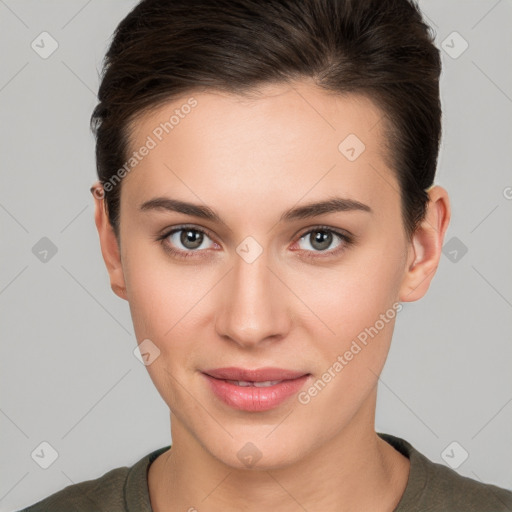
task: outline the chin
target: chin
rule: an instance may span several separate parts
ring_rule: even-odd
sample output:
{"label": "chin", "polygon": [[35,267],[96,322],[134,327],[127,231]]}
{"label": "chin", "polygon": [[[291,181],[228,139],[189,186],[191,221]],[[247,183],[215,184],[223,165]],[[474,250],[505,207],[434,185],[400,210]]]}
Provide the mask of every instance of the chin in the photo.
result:
{"label": "chin", "polygon": [[267,426],[256,435],[251,436],[246,433],[226,439],[224,443],[220,443],[216,440],[204,444],[213,456],[225,465],[237,470],[265,471],[282,469],[295,463],[304,455],[304,434],[300,433],[295,440],[283,431],[279,435],[276,431],[266,438],[267,434],[273,430]]}

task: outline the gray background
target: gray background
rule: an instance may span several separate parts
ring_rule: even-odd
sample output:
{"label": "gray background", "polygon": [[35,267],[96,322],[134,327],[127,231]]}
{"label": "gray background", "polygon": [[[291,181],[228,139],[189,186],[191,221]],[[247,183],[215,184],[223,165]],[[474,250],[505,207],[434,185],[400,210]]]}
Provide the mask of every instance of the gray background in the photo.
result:
{"label": "gray background", "polygon": [[[1,346],[1,439],[0,510],[11,511],[26,506],[72,483],[98,477],[116,466],[131,465],[148,452],[171,443],[168,410],[133,351],[136,345],[127,303],[113,294],[102,258],[93,219],[93,202],[88,189],[95,179],[94,140],[87,123],[95,103],[100,65],[113,30],[136,2],[105,0],[0,0],[0,42],[3,54],[0,69],[0,117],[1,171],[0,209],[2,256],[0,268]],[[508,488],[512,488],[512,346],[511,339],[512,315],[512,185],[511,156],[512,75],[510,65],[512,1],[435,0],[419,3],[434,29],[443,60],[442,90],[444,133],[437,180],[450,194],[453,213],[440,266],[426,297],[417,303],[405,303],[397,322],[392,348],[379,387],[376,430],[402,436],[435,462],[460,461],[465,449],[470,456],[456,469],[460,474]],[[30,455],[45,440],[58,452],[58,459],[47,469],[42,469]],[[60,46],[45,60],[30,47],[42,31],[48,31]],[[58,250],[43,263],[32,251],[43,236],[49,238]],[[457,31],[470,46],[459,56],[463,41],[452,32]]]}

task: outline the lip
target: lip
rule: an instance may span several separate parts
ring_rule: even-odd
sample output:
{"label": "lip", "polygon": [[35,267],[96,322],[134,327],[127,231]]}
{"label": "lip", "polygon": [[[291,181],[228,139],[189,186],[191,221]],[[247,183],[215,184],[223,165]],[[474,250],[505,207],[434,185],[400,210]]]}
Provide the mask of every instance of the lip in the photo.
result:
{"label": "lip", "polygon": [[[221,368],[201,373],[209,383],[211,391],[228,406],[239,410],[251,412],[260,412],[270,410],[279,406],[300,390],[309,379],[311,375],[300,372],[275,368],[263,368],[256,370],[250,370],[238,368]],[[260,382],[279,380],[280,382],[274,385],[265,387],[247,386],[241,386],[228,382],[230,380]]]}

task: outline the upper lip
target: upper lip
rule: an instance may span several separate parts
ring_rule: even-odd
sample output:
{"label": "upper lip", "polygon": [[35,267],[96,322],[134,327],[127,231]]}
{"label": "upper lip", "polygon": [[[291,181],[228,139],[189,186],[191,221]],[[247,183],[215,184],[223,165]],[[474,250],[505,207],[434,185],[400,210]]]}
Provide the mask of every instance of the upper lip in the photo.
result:
{"label": "upper lip", "polygon": [[278,381],[295,379],[303,376],[308,373],[272,367],[268,367],[256,369],[247,369],[235,367],[226,367],[203,371],[203,373],[215,378],[225,380],[229,380],[255,382]]}

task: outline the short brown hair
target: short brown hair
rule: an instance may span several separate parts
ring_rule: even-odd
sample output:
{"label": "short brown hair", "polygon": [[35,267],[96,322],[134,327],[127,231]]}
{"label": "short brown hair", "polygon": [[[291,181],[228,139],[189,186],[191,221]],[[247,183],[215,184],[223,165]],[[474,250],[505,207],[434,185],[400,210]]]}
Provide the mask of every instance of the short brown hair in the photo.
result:
{"label": "short brown hair", "polygon": [[[130,140],[129,125],[139,115],[194,90],[218,90],[240,95],[261,85],[312,77],[319,87],[334,94],[357,93],[367,95],[385,114],[386,140],[390,167],[395,170],[400,187],[402,214],[405,230],[409,239],[425,215],[428,198],[427,190],[434,182],[441,134],[441,108],[439,92],[441,65],[439,50],[434,46],[432,29],[423,21],[419,8],[412,0],[142,0],[118,25],[105,58],[98,96],[99,102],[91,117],[91,127],[96,137],[96,162],[99,182],[105,184],[127,161]],[[103,192],[109,219],[119,241],[119,212],[121,184]]]}

